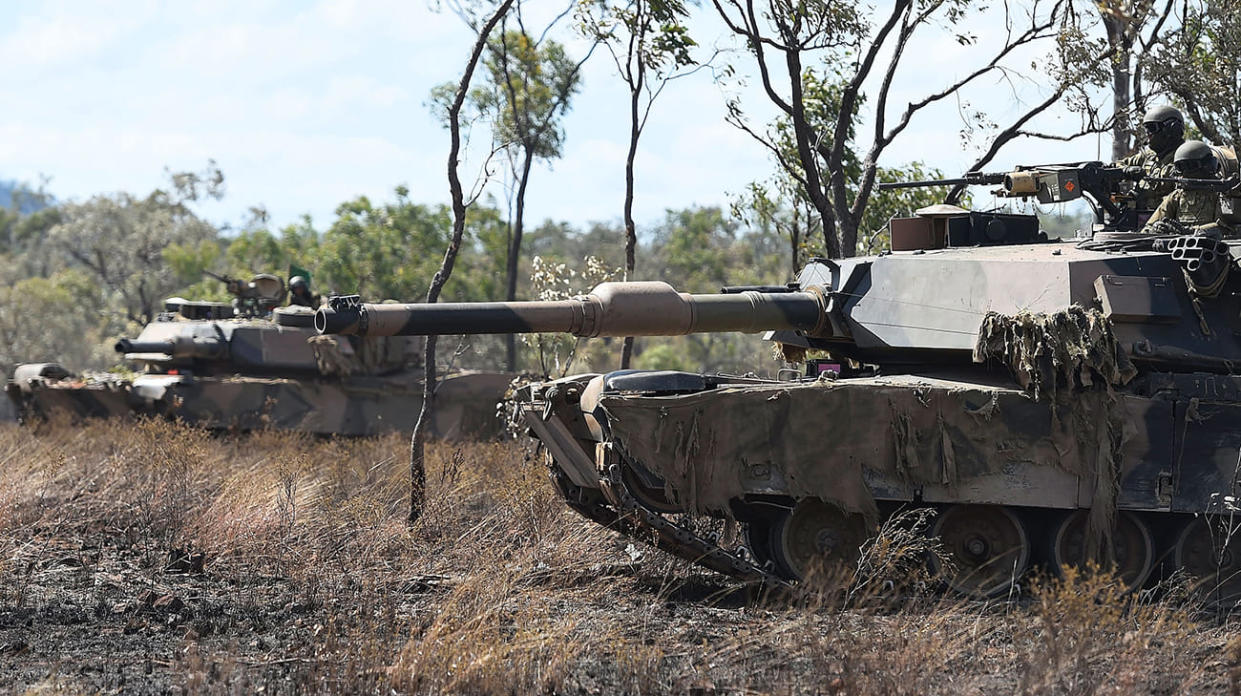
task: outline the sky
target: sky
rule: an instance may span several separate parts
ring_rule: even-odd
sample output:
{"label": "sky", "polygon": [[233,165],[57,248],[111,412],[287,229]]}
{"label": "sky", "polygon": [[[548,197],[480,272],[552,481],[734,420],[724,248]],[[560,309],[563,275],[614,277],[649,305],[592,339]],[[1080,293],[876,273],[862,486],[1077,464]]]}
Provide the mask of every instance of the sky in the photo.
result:
{"label": "sky", "polygon": [[[336,205],[359,195],[391,201],[394,187],[405,184],[416,202],[448,202],[445,167],[449,136],[425,105],[432,87],[458,79],[474,36],[459,16],[421,0],[220,0],[212,3],[134,2],[42,2],[5,5],[0,34],[0,179],[49,180],[48,189],[62,200],[120,191],[142,194],[165,184],[165,171],[200,170],[213,159],[227,177],[225,200],[200,206],[200,213],[218,225],[237,227],[253,205],[267,209],[276,228],[309,214],[320,229],[330,224]],[[750,182],[770,177],[775,168],[763,147],[724,120],[726,99],[736,96],[759,127],[775,115],[753,76],[754,67],[706,3],[690,22],[703,60],[718,51],[710,67],[673,82],[656,102],[637,157],[636,217],[641,227],[658,223],[666,209],[726,204]],[[584,66],[583,87],[566,119],[564,157],[535,168],[527,200],[527,220],[563,220],[575,225],[620,219],[628,128],[627,94],[606,51],[599,49]],[[927,162],[954,176],[977,156],[960,138],[965,115],[979,108],[1000,122],[1040,94],[1037,55],[1018,55],[1008,80],[985,79],[959,100],[950,99],[920,115],[880,163]],[[948,31],[930,31],[910,48],[911,58],[893,86],[893,110],[973,69],[982,48],[1002,37],[1003,23],[993,13],[967,18],[981,46],[961,47]],[[994,166],[1087,159],[1109,152],[1110,142],[1093,137],[1070,144],[1024,141],[1004,151]],[[535,29],[569,5],[566,0],[526,0],[526,24]],[[478,178],[489,134],[477,129],[461,172],[467,186]],[[564,23],[551,32],[575,56],[584,56],[590,46]],[[1060,110],[1041,120],[1044,130],[1072,129],[1076,118]],[[496,177],[484,189],[504,206],[507,184]],[[726,64],[737,68],[734,77],[722,78]],[[875,118],[867,113],[863,132]]]}

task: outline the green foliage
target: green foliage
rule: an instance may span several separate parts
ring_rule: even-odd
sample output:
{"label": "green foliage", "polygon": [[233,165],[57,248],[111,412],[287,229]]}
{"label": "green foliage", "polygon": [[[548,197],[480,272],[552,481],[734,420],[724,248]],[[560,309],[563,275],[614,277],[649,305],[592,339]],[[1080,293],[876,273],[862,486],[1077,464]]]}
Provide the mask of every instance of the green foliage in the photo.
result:
{"label": "green foliage", "polygon": [[154,317],[164,297],[184,284],[184,280],[165,258],[165,252],[171,248],[185,260],[184,251],[212,241],[218,236],[215,228],[186,209],[177,198],[157,192],[141,199],[123,193],[110,196],[97,196],[84,203],[70,203],[60,207],[61,220],[48,233],[44,250],[61,258],[64,266],[84,269],[93,279],[100,292],[117,299],[119,307],[129,320],[146,323]]}
{"label": "green foliage", "polygon": [[24,277],[20,263],[12,257],[0,256],[0,369],[8,376],[16,364],[26,362],[58,362],[74,367],[107,365],[115,361],[115,354],[108,350],[108,339],[126,328],[125,322],[114,313],[108,312],[91,278],[83,270],[63,269],[47,277]]}
{"label": "green foliage", "polygon": [[635,369],[683,371],[697,371],[698,367],[682,347],[669,342],[664,342],[648,347],[640,353],[634,363]]}
{"label": "green foliage", "polygon": [[689,14],[685,2],[678,0],[622,0],[616,3],[605,0],[582,0],[577,7],[578,30],[588,37],[607,44],[631,88],[642,88],[634,78],[641,72],[651,71],[658,80],[681,68],[696,64],[690,52],[697,44],[691,37],[685,24]]}
{"label": "green foliage", "polygon": [[[364,197],[342,204],[337,210],[337,218],[319,241],[315,259],[302,259],[301,263],[311,270],[321,287],[341,292],[356,292],[370,298],[389,298],[414,301],[424,298],[450,237],[452,216],[445,205],[428,206],[411,202],[405,191],[398,191],[396,202],[376,206]],[[445,299],[460,300],[496,299],[499,266],[481,252],[503,234],[504,223],[495,208],[475,204],[467,216],[466,244],[473,245],[477,253],[466,253],[444,292]]]}
{"label": "green foliage", "polygon": [[202,277],[203,271],[212,268],[222,252],[216,240],[204,239],[196,243],[174,243],[165,248],[162,253],[163,259],[172,270],[179,282],[184,284],[191,283]]}
{"label": "green foliage", "polygon": [[1148,78],[1158,87],[1173,95],[1186,108],[1194,126],[1217,144],[1241,142],[1241,50],[1241,0],[1220,0],[1206,3],[1185,3],[1182,19],[1182,29],[1154,50],[1153,60],[1147,61]]}
{"label": "green foliage", "polygon": [[[828,79],[820,76],[812,67],[804,70],[801,88],[802,100],[807,124],[812,132],[820,135],[815,147],[819,153],[831,151],[836,119],[842,108],[842,98],[844,90],[843,78]],[[805,173],[798,156],[798,147],[792,119],[787,115],[782,115],[772,124],[773,142],[788,170],[780,174],[798,179],[804,179]],[[851,146],[846,149],[842,165],[846,181],[855,182],[861,174],[861,161]],[[864,94],[854,102],[852,108],[853,117],[850,121],[846,133],[846,141],[851,144],[855,139],[857,115],[865,100]]]}
{"label": "green foliage", "polygon": [[487,80],[483,85],[470,91],[470,100],[478,111],[492,120],[495,141],[500,148],[515,145],[539,159],[553,159],[560,156],[565,136],[558,120],[567,112],[571,97],[580,89],[580,73],[576,62],[568,57],[562,45],[552,40],[537,43],[524,32],[509,30],[501,33],[490,41],[484,64]]}
{"label": "green foliage", "polygon": [[[598,284],[616,279],[620,273],[619,268],[609,268],[595,256],[585,256],[580,268],[572,268],[569,264],[544,261],[541,257],[535,255],[532,259],[531,285],[534,297],[537,301],[554,301],[567,299],[588,292]],[[574,366],[583,342],[568,334],[523,334],[520,341],[534,360],[538,373],[545,378],[566,376]],[[590,364],[592,356],[596,362],[601,356],[597,350],[585,361]],[[591,342],[597,347],[601,342]]]}
{"label": "green foliage", "polygon": [[[8,193],[9,203],[8,208],[0,208],[0,253],[24,255],[38,247],[45,239],[49,230],[60,222],[60,213],[51,194],[41,185],[37,188],[32,188],[26,184],[18,184]],[[32,269],[32,274],[39,274],[40,269]]]}

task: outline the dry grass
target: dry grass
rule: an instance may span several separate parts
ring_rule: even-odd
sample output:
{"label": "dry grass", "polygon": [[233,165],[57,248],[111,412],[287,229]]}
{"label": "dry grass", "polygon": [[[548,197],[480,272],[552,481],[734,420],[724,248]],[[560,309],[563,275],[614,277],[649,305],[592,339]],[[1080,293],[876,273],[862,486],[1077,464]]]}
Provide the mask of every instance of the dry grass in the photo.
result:
{"label": "dry grass", "polygon": [[[1241,678],[1241,640],[1232,626],[1198,622],[1173,601],[1121,600],[1109,578],[1094,573],[1038,583],[1024,601],[990,604],[955,600],[936,591],[919,558],[916,512],[872,548],[851,591],[808,603],[748,602],[734,586],[582,521],[557,502],[540,466],[517,444],[436,445],[429,450],[428,511],[412,531],[404,524],[406,444],[402,438],[338,441],[271,433],[219,437],[158,422],[49,428],[37,435],[13,426],[0,429],[0,689],[21,692],[185,692],[496,693],[823,693],[828,694],[1027,693],[1031,694],[1234,693]],[[169,560],[205,554],[205,573],[168,572]]]}

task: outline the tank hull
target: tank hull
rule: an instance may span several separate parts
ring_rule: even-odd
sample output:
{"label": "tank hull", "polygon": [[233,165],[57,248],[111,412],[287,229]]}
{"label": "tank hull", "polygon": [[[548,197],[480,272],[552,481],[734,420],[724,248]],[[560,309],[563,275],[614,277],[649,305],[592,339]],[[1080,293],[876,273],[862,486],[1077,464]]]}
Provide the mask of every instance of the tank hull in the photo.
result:
{"label": "tank hull", "polygon": [[[298,431],[324,435],[369,436],[395,431],[410,432],[422,404],[422,382],[409,376],[389,377],[372,376],[301,378],[252,376],[200,377],[151,373],[128,380],[88,381],[73,379],[33,379],[23,385],[9,384],[8,395],[23,419],[53,416],[58,413],[74,418],[125,417],[154,414],[209,429],[249,431],[263,429]],[[502,431],[502,423],[496,416],[496,405],[503,397],[513,376],[504,373],[479,373],[454,374],[442,381],[432,433],[438,438],[456,440],[492,438]]]}
{"label": "tank hull", "polygon": [[[966,529],[995,522],[987,516],[1003,515],[1022,547],[1021,570],[1037,562],[1054,566],[1083,562],[1087,547],[1111,541],[1129,561],[1127,582],[1136,588],[1201,556],[1211,530],[1192,526],[1232,512],[1241,452],[1241,378],[1210,374],[1151,373],[1121,389],[1081,392],[1040,399],[1006,381],[931,374],[739,384],[702,377],[703,389],[682,384],[671,394],[667,378],[652,379],[648,390],[631,378],[626,391],[608,389],[609,376],[587,375],[535,387],[527,392],[523,412],[534,433],[548,448],[553,469],[571,506],[592,500],[593,515],[622,519],[681,513],[735,520],[747,528],[747,549],[705,564],[703,549],[671,533],[664,549],[742,579],[778,582],[803,578],[768,540],[805,501],[823,502],[872,533],[893,511],[911,507],[933,507],[950,526],[957,520]],[[1010,571],[978,586],[963,580],[957,590],[991,597],[1020,578]],[[1228,575],[1230,599],[1241,593],[1241,578]],[[616,499],[616,487],[626,487],[633,501]],[[637,470],[638,478],[609,475]]]}

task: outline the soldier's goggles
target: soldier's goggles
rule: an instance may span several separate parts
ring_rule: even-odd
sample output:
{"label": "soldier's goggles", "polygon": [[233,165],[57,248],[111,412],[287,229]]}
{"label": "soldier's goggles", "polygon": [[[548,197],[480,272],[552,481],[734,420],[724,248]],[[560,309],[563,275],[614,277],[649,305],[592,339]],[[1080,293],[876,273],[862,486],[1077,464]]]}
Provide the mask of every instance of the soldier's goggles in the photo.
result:
{"label": "soldier's goggles", "polygon": [[1165,120],[1159,121],[1144,122],[1143,125],[1147,133],[1152,135],[1160,132],[1168,128],[1174,127],[1176,125],[1176,121],[1172,120]]}
{"label": "soldier's goggles", "polygon": [[1181,176],[1188,178],[1206,178],[1215,174],[1215,164],[1213,161],[1201,160],[1189,160],[1189,161],[1174,162],[1174,167]]}

